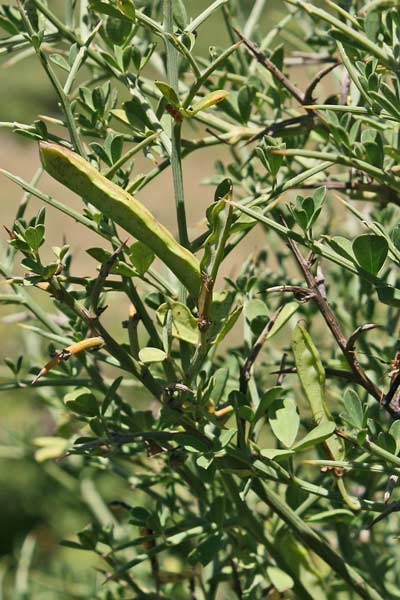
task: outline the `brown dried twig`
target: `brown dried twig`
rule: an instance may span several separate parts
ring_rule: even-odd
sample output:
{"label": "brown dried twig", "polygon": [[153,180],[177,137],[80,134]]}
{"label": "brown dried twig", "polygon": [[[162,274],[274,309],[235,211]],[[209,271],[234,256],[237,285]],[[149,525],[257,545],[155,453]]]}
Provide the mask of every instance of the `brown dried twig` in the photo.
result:
{"label": "brown dried twig", "polygon": [[[318,285],[306,261],[300,252],[295,242],[289,238],[287,242],[303,274],[309,288],[314,291],[314,299],[324,319],[351,367],[354,379],[359,384],[380,403],[383,397],[383,393],[369,378],[359,363],[354,352],[348,348],[348,341],[342,331],[338,321],[328,303],[319,290]],[[400,417],[400,407],[389,404],[384,408],[394,417]]]}
{"label": "brown dried twig", "polygon": [[333,63],[335,64],[330,64],[318,72],[308,86],[304,94],[304,100],[302,104],[305,104],[314,102],[313,93],[315,89],[322,79],[328,74],[335,68],[337,67],[339,63]]}
{"label": "brown dried twig", "polygon": [[305,95],[296,85],[292,83],[280,69],[252,42],[244,37],[242,33],[234,27],[233,30],[251,54],[255,57],[257,61],[269,71],[291,94],[300,104],[304,104],[305,99]]}
{"label": "brown dried twig", "polygon": [[250,379],[251,374],[251,370],[264,344],[269,332],[270,332],[279,314],[283,307],[282,306],[276,311],[275,311],[263,329],[253,346],[240,372],[240,392],[244,394],[247,392],[248,383]]}
{"label": "brown dried twig", "polygon": [[89,300],[89,305],[96,311],[98,304],[98,302],[102,288],[116,261],[125,247],[129,239],[128,237],[126,240],[121,243],[118,247],[107,259],[101,266],[99,272],[98,276],[94,283]]}

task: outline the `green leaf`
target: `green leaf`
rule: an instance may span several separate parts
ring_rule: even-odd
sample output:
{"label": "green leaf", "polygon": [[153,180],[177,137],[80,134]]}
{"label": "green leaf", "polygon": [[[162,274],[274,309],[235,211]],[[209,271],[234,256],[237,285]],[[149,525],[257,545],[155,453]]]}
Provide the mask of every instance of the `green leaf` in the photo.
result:
{"label": "green leaf", "polygon": [[249,301],[245,303],[245,316],[246,320],[250,323],[254,320],[261,316],[268,318],[268,309],[266,303],[259,299],[255,298],[249,300]]}
{"label": "green leaf", "polygon": [[292,335],[292,347],[298,376],[304,393],[309,403],[314,421],[318,424],[327,416],[328,410],[325,401],[325,371],[319,356],[318,351],[314,345],[309,335],[301,323],[299,321]]}
{"label": "green leaf", "polygon": [[369,90],[369,94],[371,99],[372,99],[398,121],[400,121],[400,111],[398,107],[398,102],[394,103],[387,94],[382,93],[384,88],[382,84],[379,93]]}
{"label": "green leaf", "polygon": [[68,540],[62,540],[58,543],[60,543],[60,545],[65,547],[70,548],[77,550],[82,550],[87,551],[92,549],[91,547],[87,548],[80,544],[76,542]]}
{"label": "green leaf", "polygon": [[393,243],[398,250],[400,250],[400,225],[396,225],[391,232],[390,236],[391,238]]}
{"label": "green leaf", "polygon": [[172,0],[172,4],[173,18],[179,29],[183,31],[188,23],[188,19],[186,9],[183,0]]}
{"label": "green leaf", "polygon": [[114,264],[111,270],[111,273],[116,274],[118,274],[125,277],[133,277],[137,275],[137,272],[133,269],[127,264],[122,261],[118,260],[114,263]]}
{"label": "green leaf", "polygon": [[[132,20],[128,17],[118,8],[117,8],[112,4],[98,0],[90,0],[90,8],[100,14],[104,14],[121,19],[125,19]],[[120,0],[116,0],[117,4]]]}
{"label": "green leaf", "polygon": [[285,458],[295,453],[292,449],[279,449],[275,448],[273,449],[262,449],[260,452],[261,456],[262,456],[270,460],[278,460],[282,458]]}
{"label": "green leaf", "polygon": [[367,14],[364,20],[364,29],[367,36],[371,41],[375,42],[380,28],[380,15],[378,11],[371,10]]}
{"label": "green leaf", "polygon": [[65,71],[69,73],[70,69],[70,66],[68,62],[65,58],[65,57],[59,54],[55,53],[49,55],[49,60],[61,68]]}
{"label": "green leaf", "polygon": [[324,238],[329,245],[336,253],[353,262],[355,259],[351,241],[343,236],[336,236],[330,237],[325,235]]}
{"label": "green leaf", "polygon": [[44,241],[44,237],[45,231],[44,225],[38,225],[35,227],[28,227],[25,232],[25,239],[29,246],[35,251],[37,251]]}
{"label": "green leaf", "polygon": [[295,204],[290,204],[289,207],[293,217],[303,230],[307,231],[314,225],[320,214],[326,193],[326,187],[321,187],[316,189],[312,197],[307,197],[297,196]]}
{"label": "green leaf", "polygon": [[157,318],[161,325],[164,325],[167,312],[171,309],[172,319],[172,336],[194,345],[198,343],[199,332],[198,328],[197,319],[192,314],[187,306],[178,302],[163,303],[156,312]]}
{"label": "green leaf", "polygon": [[225,496],[221,495],[216,497],[212,502],[210,506],[209,510],[206,516],[207,520],[216,523],[220,528],[224,522],[226,505],[226,500]]}
{"label": "green leaf", "polygon": [[273,402],[282,396],[284,392],[282,386],[277,386],[272,388],[271,388],[264,393],[261,398],[255,414],[255,421],[256,421],[263,417],[266,413]]}
{"label": "green leaf", "polygon": [[[300,321],[292,333],[292,348],[298,376],[305,396],[311,411],[314,422],[318,425],[328,421],[334,423],[333,419],[328,408],[325,397],[325,371],[318,352],[310,336]],[[337,436],[333,436],[327,441],[326,446],[332,459],[339,460],[344,456],[344,444]]]}
{"label": "green leaf", "polygon": [[278,592],[282,593],[289,589],[290,589],[294,586],[294,582],[292,578],[285,572],[279,568],[274,566],[267,566],[267,574],[272,584]]}
{"label": "green leaf", "polygon": [[384,304],[395,307],[400,308],[400,289],[398,289],[388,285],[389,286],[378,286],[376,288],[379,300]]}
{"label": "green leaf", "polygon": [[151,517],[151,513],[145,508],[140,506],[135,506],[137,507],[132,508],[130,512],[130,515],[133,523],[139,526],[145,526],[148,522]]}
{"label": "green leaf", "polygon": [[106,262],[110,257],[111,256],[111,252],[104,249],[105,248],[98,247],[94,247],[86,250],[87,254],[99,262],[102,263]]}
{"label": "green leaf", "polygon": [[19,33],[19,30],[17,26],[10,20],[2,16],[0,16],[0,26],[3,30],[11,35],[15,35]]}
{"label": "green leaf", "polygon": [[124,377],[120,376],[120,377],[116,378],[108,389],[106,394],[101,404],[101,414],[104,416],[112,402],[116,399],[117,395],[117,391]]}
{"label": "green leaf", "polygon": [[237,432],[237,429],[230,428],[222,430],[222,431],[219,437],[219,447],[222,449],[226,447],[230,442]]}
{"label": "green leaf", "polygon": [[126,17],[131,21],[134,23],[136,22],[136,18],[135,7],[133,0],[116,0],[116,4],[119,11]]}
{"label": "green leaf", "polygon": [[172,87],[166,83],[161,81],[155,81],[154,83],[161,92],[167,102],[177,108],[179,108],[181,105],[180,101],[176,93]]}
{"label": "green leaf", "polygon": [[165,351],[158,348],[152,347],[144,347],[139,352],[139,358],[141,362],[146,363],[155,363],[164,361],[167,357]]}
{"label": "green leaf", "polygon": [[129,258],[131,262],[135,268],[141,275],[145,274],[155,258],[155,254],[153,252],[148,246],[141,242],[137,241],[132,244],[129,248]]}
{"label": "green leaf", "polygon": [[130,123],[129,119],[125,110],[121,109],[112,109],[110,112],[113,116],[124,124],[129,125]]}
{"label": "green leaf", "polygon": [[114,115],[118,118],[123,121],[127,120],[129,124],[140,131],[141,131],[147,127],[151,129],[152,127],[145,110],[140,100],[135,97],[132,97],[131,100],[127,101],[123,104],[124,112],[120,109],[116,109],[112,111]]}
{"label": "green leaf", "polygon": [[59,268],[59,264],[57,263],[50,263],[44,267],[42,275],[43,279],[47,280],[51,278],[57,271]]}
{"label": "green leaf", "polygon": [[243,405],[238,407],[237,412],[238,416],[243,419],[251,423],[252,422],[254,421],[255,416],[254,412],[250,406]]}
{"label": "green leaf", "polygon": [[319,444],[323,442],[327,439],[332,436],[336,428],[335,421],[324,421],[318,425],[313,429],[303,438],[291,447],[293,450],[300,451],[304,450],[312,446]]}
{"label": "green leaf", "polygon": [[343,402],[345,409],[345,414],[340,416],[353,427],[357,429],[361,429],[365,426],[365,422],[364,413],[361,401],[356,391],[350,388],[347,388],[344,394],[343,398]]}
{"label": "green leaf", "polygon": [[234,309],[223,322],[221,327],[217,335],[213,341],[213,345],[217,345],[222,342],[222,341],[231,330],[234,326],[238,319],[241,314],[243,307],[240,305]]}
{"label": "green leaf", "polygon": [[307,522],[313,523],[334,521],[335,525],[338,522],[348,522],[354,519],[354,513],[348,510],[344,509],[333,509],[321,512],[311,516],[307,518]]}
{"label": "green leaf", "polygon": [[204,566],[211,562],[212,560],[217,558],[219,550],[222,548],[222,538],[220,533],[216,533],[208,536],[189,553],[188,559],[192,563],[200,562]]}
{"label": "green leaf", "polygon": [[192,452],[206,452],[210,449],[207,443],[204,439],[187,433],[180,433],[175,439],[179,440],[179,444],[184,447],[187,451]]}
{"label": "green leaf", "polygon": [[390,433],[381,431],[378,435],[377,442],[379,446],[383,448],[388,452],[394,455],[395,455],[396,451],[397,445],[396,441]]}
{"label": "green leaf", "polygon": [[229,376],[229,368],[223,367],[216,370],[212,377],[212,382],[211,397],[216,406],[218,405],[222,398],[224,393]]}
{"label": "green leaf", "polygon": [[267,336],[265,340],[268,340],[275,336],[297,311],[300,305],[296,302],[290,302],[285,304],[278,316],[275,322]]}
{"label": "green leaf", "polygon": [[278,149],[284,149],[285,145],[280,138],[275,138],[268,136],[264,136],[262,143],[256,147],[255,152],[260,161],[268,172],[269,171],[271,174],[275,185],[276,178],[283,161],[283,155],[275,154],[271,151]]}
{"label": "green leaf", "polygon": [[397,455],[400,449],[400,420],[395,420],[390,427],[389,432],[390,435],[392,436],[396,443],[396,450],[395,454]]}
{"label": "green leaf", "polygon": [[358,264],[367,271],[375,275],[380,271],[388,255],[388,241],[382,236],[371,234],[364,234],[357,237],[352,244],[352,248]]}
{"label": "green leaf", "polygon": [[81,388],[78,390],[76,390],[69,393],[63,398],[67,406],[71,411],[83,416],[92,417],[99,415],[99,406],[95,397],[92,393],[89,388]]}
{"label": "green leaf", "polygon": [[[231,229],[233,208],[225,202],[225,198],[230,198],[232,193],[232,184],[231,180],[225,180],[227,191],[224,197],[210,205],[207,210],[207,217],[209,225],[211,231],[204,244],[204,254],[200,264],[201,271],[207,274],[214,282],[218,271],[218,268],[223,258],[223,252]],[[217,189],[217,193],[222,188],[221,184]]]}
{"label": "green leaf", "polygon": [[297,435],[300,423],[300,419],[295,401],[290,398],[286,398],[283,400],[276,401],[272,406],[270,410],[269,424],[275,436],[282,444],[288,448],[291,447]]}
{"label": "green leaf", "polygon": [[245,124],[247,123],[250,117],[254,100],[256,96],[256,88],[252,86],[245,86],[240,89],[237,99],[239,111],[242,118],[242,122]]}
{"label": "green leaf", "polygon": [[196,460],[196,464],[202,469],[207,470],[213,462],[214,460],[214,456],[209,456],[201,455],[203,456],[199,456]]}

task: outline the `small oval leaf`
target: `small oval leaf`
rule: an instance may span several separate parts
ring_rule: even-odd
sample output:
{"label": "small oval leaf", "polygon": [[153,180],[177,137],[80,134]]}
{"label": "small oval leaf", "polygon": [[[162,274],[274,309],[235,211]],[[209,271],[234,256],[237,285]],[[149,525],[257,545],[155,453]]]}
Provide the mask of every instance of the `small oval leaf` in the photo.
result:
{"label": "small oval leaf", "polygon": [[318,425],[313,429],[302,439],[291,447],[296,451],[304,450],[312,446],[319,444],[323,442],[330,437],[331,437],[335,430],[336,429],[335,422],[331,421],[324,421]]}
{"label": "small oval leaf", "polygon": [[376,275],[382,267],[388,254],[388,242],[383,236],[368,234],[364,234],[357,237],[354,241],[352,247],[354,254],[359,265],[367,271]]}
{"label": "small oval leaf", "polygon": [[151,347],[145,347],[139,351],[139,358],[141,362],[146,363],[152,363],[161,362],[165,360],[167,356],[165,352],[159,348]]}
{"label": "small oval leaf", "polygon": [[279,400],[271,407],[269,423],[274,434],[279,441],[287,448],[291,447],[297,435],[300,423],[300,420],[295,401],[290,398],[287,398],[283,400]]}

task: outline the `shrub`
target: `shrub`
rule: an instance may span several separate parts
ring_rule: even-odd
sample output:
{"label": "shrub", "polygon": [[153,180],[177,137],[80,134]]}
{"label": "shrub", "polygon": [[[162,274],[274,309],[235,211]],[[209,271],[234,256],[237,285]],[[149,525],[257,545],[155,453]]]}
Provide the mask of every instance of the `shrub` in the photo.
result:
{"label": "shrub", "polygon": [[[0,269],[9,291],[0,293],[0,303],[25,307],[32,317],[24,327],[43,341],[42,369],[34,354],[5,361],[12,374],[0,389],[22,391],[30,384],[55,421],[53,436],[41,436],[23,451],[33,454],[44,470],[52,459],[60,490],[80,496],[91,512],[90,524],[61,543],[67,547],[99,556],[97,580],[61,597],[112,598],[398,598],[396,515],[399,502],[390,500],[399,475],[399,351],[397,346],[400,254],[399,214],[400,24],[396,1],[319,3],[291,0],[279,4],[280,15],[264,1],[215,0],[189,20],[184,0],[76,2],[65,0],[63,16],[46,0],[28,0],[0,8],[1,52],[14,52],[18,61],[34,52],[52,85],[61,110],[56,114],[39,116],[33,124],[1,123],[40,146],[41,166],[30,183],[17,173],[2,172],[24,190]],[[53,248],[53,260],[45,259],[45,206],[54,208],[98,236],[98,245],[85,250],[99,264],[96,275],[76,276],[69,245]],[[198,150],[219,146],[225,151],[207,180],[210,199],[202,234],[193,237],[187,216],[190,194],[184,182],[184,158]],[[172,175],[175,199],[177,238],[146,208],[146,186],[167,169]],[[29,568],[38,569],[30,536],[24,543],[16,578],[18,597],[47,598]],[[83,199],[80,211],[40,190],[43,170]],[[251,237],[257,224],[264,230],[263,250],[232,269],[231,254]],[[218,17],[229,35],[230,45],[212,47],[206,57],[197,48],[208,41],[207,23]],[[153,161],[152,168],[141,173],[135,157],[143,153]],[[38,197],[44,206],[36,215],[28,216],[30,196]],[[30,292],[35,287],[51,300],[51,309]],[[223,277],[221,267],[227,263],[234,274]],[[266,21],[258,24],[265,5]]]}

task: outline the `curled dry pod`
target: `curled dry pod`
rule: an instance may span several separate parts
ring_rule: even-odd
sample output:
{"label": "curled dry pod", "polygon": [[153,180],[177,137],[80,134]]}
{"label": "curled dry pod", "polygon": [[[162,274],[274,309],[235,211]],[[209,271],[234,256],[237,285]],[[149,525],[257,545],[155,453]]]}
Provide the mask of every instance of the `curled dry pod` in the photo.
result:
{"label": "curled dry pod", "polygon": [[200,273],[199,264],[195,256],[188,250],[178,243],[168,229],[158,222],[149,210],[127,192],[98,172],[93,166],[80,156],[72,151],[58,145],[45,142],[40,142],[40,154],[43,167],[51,176],[90,203],[137,239],[147,245],[171,270],[193,296],[197,297],[200,287]]}

